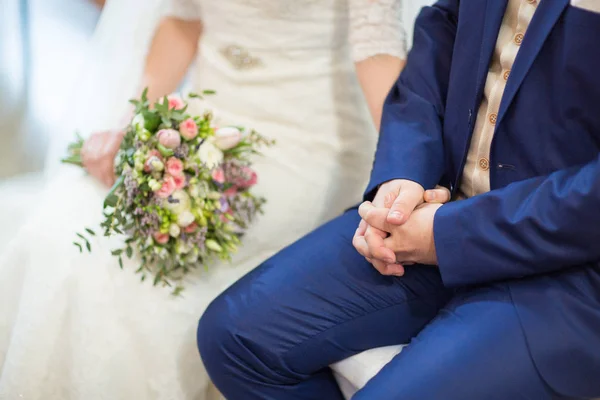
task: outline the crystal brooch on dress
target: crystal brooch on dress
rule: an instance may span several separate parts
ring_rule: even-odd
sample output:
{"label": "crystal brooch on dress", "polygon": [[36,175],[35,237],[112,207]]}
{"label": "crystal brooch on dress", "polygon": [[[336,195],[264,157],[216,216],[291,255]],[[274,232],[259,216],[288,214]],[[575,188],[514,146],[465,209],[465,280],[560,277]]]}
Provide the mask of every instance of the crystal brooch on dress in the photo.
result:
{"label": "crystal brooch on dress", "polygon": [[237,70],[250,69],[256,67],[262,66],[262,61],[258,58],[254,57],[245,49],[239,46],[235,45],[230,45],[221,49],[221,53]]}

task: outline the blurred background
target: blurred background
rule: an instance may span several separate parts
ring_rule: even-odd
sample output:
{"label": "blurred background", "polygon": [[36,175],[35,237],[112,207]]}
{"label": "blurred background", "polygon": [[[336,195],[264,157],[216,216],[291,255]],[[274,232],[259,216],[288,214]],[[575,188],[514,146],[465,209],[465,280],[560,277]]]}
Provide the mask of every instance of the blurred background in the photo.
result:
{"label": "blurred background", "polygon": [[71,87],[85,56],[85,51],[101,12],[103,0],[0,0],[0,193],[3,181],[12,180],[24,181],[28,179],[34,179],[43,168],[49,139],[57,135],[73,136],[73,132],[61,132],[60,123],[64,120],[69,104],[68,96],[71,92]]}

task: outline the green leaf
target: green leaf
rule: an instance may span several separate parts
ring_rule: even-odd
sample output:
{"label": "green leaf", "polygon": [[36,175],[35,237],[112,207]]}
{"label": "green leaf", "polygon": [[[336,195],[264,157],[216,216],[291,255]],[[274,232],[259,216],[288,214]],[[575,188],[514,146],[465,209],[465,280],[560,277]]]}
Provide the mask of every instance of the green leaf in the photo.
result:
{"label": "green leaf", "polygon": [[147,101],[147,99],[148,87],[145,87],[141,95],[141,99],[143,102]]}
{"label": "green leaf", "polygon": [[158,114],[151,111],[144,111],[143,114],[145,123],[144,124],[145,129],[146,129],[151,132],[155,132],[159,125],[160,125],[161,119],[161,118]]}
{"label": "green leaf", "polygon": [[114,256],[118,256],[122,254],[123,250],[122,249],[119,249],[111,251],[111,254]]}
{"label": "green leaf", "polygon": [[159,151],[163,157],[169,157],[173,155],[174,153],[175,152],[171,149],[165,147],[159,143],[158,145],[157,143],[157,147]]}
{"label": "green leaf", "polygon": [[204,90],[201,92],[205,95],[212,95],[216,94],[216,91],[212,90]]}
{"label": "green leaf", "polygon": [[83,249],[80,243],[74,242],[73,243],[74,245],[79,248],[80,253],[84,252],[83,251]]}
{"label": "green leaf", "polygon": [[149,183],[145,182],[141,184],[139,188],[142,192],[146,192],[150,191]]}
{"label": "green leaf", "polygon": [[114,194],[109,194],[105,199],[104,203],[104,207],[116,207],[116,206],[118,202],[118,196],[117,196]]}
{"label": "green leaf", "polygon": [[123,262],[121,256],[119,256],[118,260],[120,269],[123,269]]}
{"label": "green leaf", "polygon": [[198,98],[202,99],[202,96],[198,95],[200,94],[194,93],[189,93],[188,96],[190,98]]}
{"label": "green leaf", "polygon": [[79,233],[76,233],[76,235],[82,239],[87,242],[88,239],[86,237]]}
{"label": "green leaf", "polygon": [[86,247],[89,253],[90,252],[91,254],[91,246],[90,242],[86,240]]}
{"label": "green leaf", "polygon": [[79,156],[70,156],[72,157],[68,157],[61,159],[61,163],[66,164],[70,164],[79,167],[83,167],[83,163],[81,157]]}
{"label": "green leaf", "polygon": [[126,249],[126,253],[127,257],[131,259],[131,258],[133,254],[133,250],[129,245]]}
{"label": "green leaf", "polygon": [[104,202],[104,208],[109,207],[115,207],[118,201],[118,196],[115,195],[116,190],[124,183],[125,176],[121,174],[118,178],[109,191],[109,192]]}
{"label": "green leaf", "polygon": [[90,235],[95,236],[96,236],[95,232],[91,229],[89,228],[85,228],[85,229]]}

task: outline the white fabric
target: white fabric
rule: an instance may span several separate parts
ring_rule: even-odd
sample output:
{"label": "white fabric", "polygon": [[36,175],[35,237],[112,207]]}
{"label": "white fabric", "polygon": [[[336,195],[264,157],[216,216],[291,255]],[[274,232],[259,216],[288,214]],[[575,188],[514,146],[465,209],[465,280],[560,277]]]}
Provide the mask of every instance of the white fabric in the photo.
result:
{"label": "white fabric", "polygon": [[570,4],[575,7],[581,8],[588,11],[596,13],[600,13],[600,2],[597,0],[570,0]]}
{"label": "white fabric", "polygon": [[350,24],[349,37],[352,48],[353,59],[357,62],[378,54],[387,54],[406,59],[406,52],[405,31],[402,27],[402,7],[403,3],[397,0],[380,0],[376,1],[360,0],[350,0]]}
{"label": "white fabric", "polygon": [[367,383],[373,377],[402,350],[403,346],[397,345],[378,348],[369,350],[337,363],[331,366],[344,396],[348,399]]}
{"label": "white fabric", "polygon": [[[184,298],[172,299],[166,290],[139,283],[134,263],[126,262],[126,271],[120,271],[109,251],[116,244],[101,237],[92,241],[93,254],[79,254],[71,243],[77,230],[98,225],[105,189],[75,169],[56,168],[56,162],[49,162],[50,179],[43,194],[36,197],[37,206],[26,209],[30,218],[0,256],[0,399],[129,399],[206,399],[208,379],[199,359],[194,340],[197,320],[210,301],[231,283],[272,254],[360,199],[372,162],[376,136],[354,74],[348,35],[348,3],[331,0],[191,0],[205,24],[198,59],[190,77],[192,90],[213,89],[218,92],[205,105],[216,110],[220,119],[255,128],[278,142],[255,165],[260,177],[257,192],[269,199],[264,214],[245,238],[245,245],[231,265],[217,265],[190,278]],[[115,126],[121,117],[127,100],[138,86],[142,64],[154,27],[165,9],[162,0],[109,0],[90,54],[90,62],[76,94],[65,129],[75,125],[85,132]],[[225,49],[236,45],[258,61],[254,67],[238,69]],[[57,159],[65,144],[59,140],[54,141],[50,159]],[[12,185],[3,189],[3,197],[18,189]],[[170,14],[182,9],[170,7]]]}

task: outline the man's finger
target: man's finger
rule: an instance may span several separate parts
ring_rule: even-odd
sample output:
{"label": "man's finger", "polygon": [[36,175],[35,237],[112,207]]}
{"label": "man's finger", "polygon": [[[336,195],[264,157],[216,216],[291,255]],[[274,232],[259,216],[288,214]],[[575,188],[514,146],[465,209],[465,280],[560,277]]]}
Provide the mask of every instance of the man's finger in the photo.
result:
{"label": "man's finger", "polygon": [[367,224],[385,232],[390,232],[390,227],[387,222],[388,213],[388,209],[384,208],[377,208],[373,206],[370,202],[365,202],[360,205],[359,210],[359,214],[363,220],[365,220]]}
{"label": "man's finger", "polygon": [[371,226],[367,229],[364,237],[369,249],[369,251],[373,258],[383,261],[388,264],[395,263],[396,259],[395,253],[390,249],[384,246],[384,240],[387,236],[387,233]]}
{"label": "man's finger", "polygon": [[390,208],[387,218],[387,222],[397,225],[400,225],[406,222],[416,207],[422,203],[423,203],[424,192],[421,186],[415,184],[413,185],[404,185],[402,186],[398,195]]}
{"label": "man's finger", "polygon": [[371,258],[370,262],[373,266],[380,274],[384,275],[388,275],[387,270],[386,263],[380,260],[372,259]]}
{"label": "man's finger", "polygon": [[[358,252],[360,254],[364,257],[367,258],[371,258],[371,255],[369,251],[369,248],[365,240],[364,236],[355,234],[353,238],[352,243],[355,248]],[[358,233],[358,228],[357,231]]]}
{"label": "man's finger", "polygon": [[384,201],[383,207],[387,208],[391,208],[395,199],[396,199],[396,194],[392,192],[390,192],[385,196]]}
{"label": "man's finger", "polygon": [[386,265],[386,275],[391,275],[400,277],[404,275],[405,274],[405,270],[403,265],[399,264],[395,263],[397,264],[390,264]]}
{"label": "man's finger", "polygon": [[367,228],[368,228],[368,225],[362,218],[357,229],[356,234],[356,235],[363,236],[364,236],[365,233]]}
{"label": "man's finger", "polygon": [[448,202],[451,198],[451,192],[447,188],[443,187],[436,187],[435,189],[427,190],[424,195],[424,200],[429,203],[439,203],[443,204]]}

